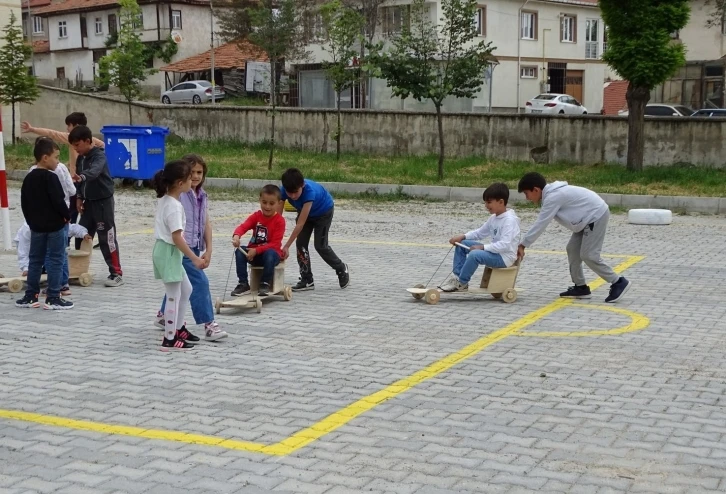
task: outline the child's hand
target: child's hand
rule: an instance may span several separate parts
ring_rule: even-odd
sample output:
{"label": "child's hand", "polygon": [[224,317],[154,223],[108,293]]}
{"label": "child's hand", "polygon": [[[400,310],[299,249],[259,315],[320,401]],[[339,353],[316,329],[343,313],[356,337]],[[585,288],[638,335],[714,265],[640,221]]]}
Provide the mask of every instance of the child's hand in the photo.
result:
{"label": "child's hand", "polygon": [[28,275],[28,271],[26,270],[22,272],[22,276],[25,277],[29,276]]}
{"label": "child's hand", "polygon": [[74,173],[72,176],[72,179],[74,183],[78,183],[82,181],[82,178],[78,175]]}
{"label": "child's hand", "polygon": [[256,256],[257,252],[255,248],[249,248],[247,252],[247,259],[250,261],[252,261],[255,256]]}
{"label": "child's hand", "polygon": [[465,240],[466,236],[464,235],[457,235],[449,239],[449,243],[453,245],[454,245],[458,242],[459,243]]}
{"label": "child's hand", "polygon": [[83,238],[84,241],[88,241],[92,240],[92,237],[88,234],[86,234]]}
{"label": "child's hand", "polygon": [[205,268],[205,260],[199,257],[195,257],[192,261],[195,267],[196,267],[201,270]]}
{"label": "child's hand", "polygon": [[83,213],[84,211],[84,204],[82,199],[78,198],[76,200],[76,208],[79,213]]}
{"label": "child's hand", "polygon": [[33,132],[34,129],[33,128],[29,122],[25,121],[21,122],[20,126],[23,133],[28,133]]}
{"label": "child's hand", "polygon": [[210,266],[211,262],[211,258],[212,256],[211,251],[207,250],[202,256],[202,258],[205,262],[204,270]]}
{"label": "child's hand", "polygon": [[518,247],[517,256],[517,258],[521,261],[525,256],[525,248],[524,246],[520,244]]}
{"label": "child's hand", "polygon": [[236,235],[235,234],[232,238],[232,245],[236,248],[238,248],[240,245],[240,237]]}
{"label": "child's hand", "polygon": [[286,260],[289,256],[289,247],[283,247],[282,250],[282,260]]}

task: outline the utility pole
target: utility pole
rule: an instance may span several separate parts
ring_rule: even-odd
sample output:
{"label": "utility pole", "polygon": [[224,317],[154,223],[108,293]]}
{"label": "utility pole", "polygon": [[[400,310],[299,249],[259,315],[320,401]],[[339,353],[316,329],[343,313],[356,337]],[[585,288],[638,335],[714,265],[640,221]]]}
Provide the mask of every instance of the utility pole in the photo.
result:
{"label": "utility pole", "polygon": [[213,4],[212,0],[210,0],[210,37],[211,55],[210,53],[211,61],[211,74],[212,94],[212,98],[211,102],[214,106],[216,102],[215,89],[215,76],[214,43],[214,19]]}
{"label": "utility pole", "polygon": [[[29,43],[32,49],[31,52],[31,61],[32,73],[35,77],[36,73],[35,70],[34,57],[33,34],[34,28],[34,24],[31,13],[31,9],[30,0],[28,0],[27,4],[28,12],[28,35]],[[21,19],[22,21],[22,14]]]}

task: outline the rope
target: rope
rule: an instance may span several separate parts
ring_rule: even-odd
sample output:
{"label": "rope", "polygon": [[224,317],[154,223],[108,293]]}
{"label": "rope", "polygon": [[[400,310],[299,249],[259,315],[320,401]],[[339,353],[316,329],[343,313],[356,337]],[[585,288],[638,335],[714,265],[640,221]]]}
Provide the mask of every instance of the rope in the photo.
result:
{"label": "rope", "polygon": [[[230,265],[228,269],[228,273],[227,280],[225,285],[225,289],[223,294],[222,301],[223,303],[225,300],[226,295],[228,292],[228,285],[231,274],[232,263],[233,264],[235,260],[235,256],[233,253],[232,259],[230,263]],[[233,251],[236,252],[236,249]]]}
{"label": "rope", "polygon": [[425,287],[426,289],[433,278],[434,278],[441,266],[444,262],[453,248],[454,248],[453,244],[452,246],[446,254],[439,265],[434,273],[427,283],[426,283]]}

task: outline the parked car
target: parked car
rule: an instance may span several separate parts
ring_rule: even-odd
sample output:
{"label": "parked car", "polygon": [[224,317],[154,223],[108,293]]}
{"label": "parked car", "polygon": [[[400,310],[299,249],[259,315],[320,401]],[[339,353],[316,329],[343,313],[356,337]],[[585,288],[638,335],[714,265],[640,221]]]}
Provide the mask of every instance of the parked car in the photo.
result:
{"label": "parked car", "polygon": [[[182,103],[186,103],[199,104],[211,101],[212,97],[212,85],[209,81],[203,80],[198,80],[194,81],[188,81],[177,84],[168,90],[162,93],[161,98],[161,102],[165,104]],[[215,86],[215,100],[222,100],[225,96],[225,92],[223,86]]]}
{"label": "parked car", "polygon": [[[673,105],[657,103],[650,104],[647,104],[645,110],[645,116],[676,117],[684,117],[691,116],[694,112],[694,110],[684,105]],[[617,114],[620,116],[629,116],[629,110],[622,110]]]}
{"label": "parked car", "polygon": [[563,114],[580,115],[588,113],[586,108],[572,96],[565,94],[547,94],[541,94],[530,100],[526,104],[525,113],[540,114]]}
{"label": "parked car", "polygon": [[726,118],[726,109],[702,109],[693,113],[691,116],[696,117],[705,117],[722,118]]}

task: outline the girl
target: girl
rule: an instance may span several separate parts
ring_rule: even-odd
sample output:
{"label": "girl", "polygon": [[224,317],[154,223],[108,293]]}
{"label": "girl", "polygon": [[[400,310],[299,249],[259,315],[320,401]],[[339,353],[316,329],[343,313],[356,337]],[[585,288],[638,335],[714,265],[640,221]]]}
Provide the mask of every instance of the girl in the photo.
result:
{"label": "girl", "polygon": [[[198,269],[187,256],[183,258],[182,264],[192,286],[190,301],[192,311],[196,324],[204,324],[205,340],[214,341],[227,337],[227,333],[220,330],[218,325],[214,320],[213,304],[209,286],[209,281],[203,270],[210,265],[212,253],[212,229],[208,215],[208,199],[203,187],[207,172],[207,165],[201,157],[195,154],[188,154],[181,159],[188,162],[192,167],[192,177],[191,190],[181,194],[180,199],[186,215],[186,222],[184,226],[184,240],[196,256],[203,252],[202,258],[205,262],[204,268]],[[163,329],[165,325],[164,313],[167,300],[165,296],[154,324]]]}
{"label": "girl", "polygon": [[164,314],[165,332],[161,347],[161,351],[186,350],[194,347],[187,341],[200,341],[197,337],[188,332],[183,324],[184,316],[192,288],[186,273],[182,266],[182,253],[198,268],[202,269],[207,261],[194,254],[183,238],[183,231],[186,220],[184,208],[179,197],[190,190],[192,183],[191,165],[186,161],[169,161],[154,177],[154,186],[159,199],[157,209],[154,228],[156,241],[153,251],[153,262],[155,278],[163,280],[168,302]]}

